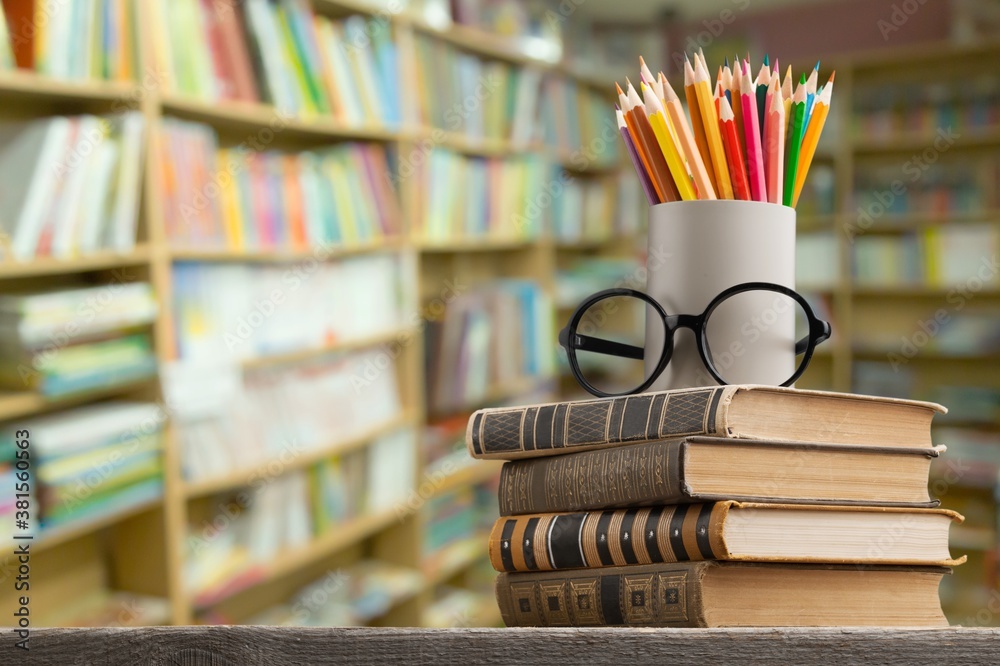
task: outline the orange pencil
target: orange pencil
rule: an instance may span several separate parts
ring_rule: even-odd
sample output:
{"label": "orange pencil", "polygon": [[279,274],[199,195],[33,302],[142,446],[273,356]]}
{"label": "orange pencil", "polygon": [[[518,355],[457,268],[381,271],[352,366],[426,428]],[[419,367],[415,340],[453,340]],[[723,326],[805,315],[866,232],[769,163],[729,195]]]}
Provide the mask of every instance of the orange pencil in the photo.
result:
{"label": "orange pencil", "polygon": [[727,99],[723,96],[720,101],[719,127],[724,145],[730,175],[735,198],[739,200],[751,200],[751,193],[743,158],[737,138],[733,110]]}
{"label": "orange pencil", "polygon": [[718,192],[720,199],[733,199],[733,190],[726,163],[726,158],[718,123],[718,115],[713,104],[708,72],[704,59],[696,56],[697,66],[694,79],[695,89],[704,127],[709,150],[712,157],[712,164],[718,185]]}
{"label": "orange pencil", "polygon": [[671,176],[665,157],[660,149],[653,129],[649,121],[643,104],[632,84],[627,79],[627,99],[629,104],[628,112],[632,113],[640,138],[649,159],[649,163],[652,168],[651,175],[659,193],[664,202],[675,201],[680,201],[681,197]]}
{"label": "orange pencil", "polygon": [[634,146],[639,156],[641,163],[653,184],[655,193],[658,199],[657,203],[661,203],[665,201],[661,193],[653,176],[650,160],[641,142],[635,122],[635,114],[628,111],[629,107],[628,98],[616,82],[616,89],[619,95],[620,106],[626,123],[626,127],[632,140]]}
{"label": "orange pencil", "polygon": [[719,191],[708,143],[695,88],[695,75],[689,59],[685,56],[684,90],[695,142],[711,183],[713,192],[718,193]]}
{"label": "orange pencil", "polygon": [[665,108],[693,178],[699,199],[715,200],[716,194],[708,170],[705,165],[678,97],[666,78],[660,71],[659,76],[665,95]]}

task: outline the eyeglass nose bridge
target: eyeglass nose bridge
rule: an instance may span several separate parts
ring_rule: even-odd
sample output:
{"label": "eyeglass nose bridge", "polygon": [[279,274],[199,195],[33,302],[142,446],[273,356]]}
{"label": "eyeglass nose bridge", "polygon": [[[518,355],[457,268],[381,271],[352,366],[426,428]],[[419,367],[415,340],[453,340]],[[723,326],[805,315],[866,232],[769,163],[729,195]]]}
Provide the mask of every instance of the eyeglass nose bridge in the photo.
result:
{"label": "eyeglass nose bridge", "polygon": [[668,315],[664,317],[664,321],[668,334],[672,335],[677,329],[686,328],[697,333],[701,327],[704,319],[702,315],[688,315],[682,314],[680,315]]}

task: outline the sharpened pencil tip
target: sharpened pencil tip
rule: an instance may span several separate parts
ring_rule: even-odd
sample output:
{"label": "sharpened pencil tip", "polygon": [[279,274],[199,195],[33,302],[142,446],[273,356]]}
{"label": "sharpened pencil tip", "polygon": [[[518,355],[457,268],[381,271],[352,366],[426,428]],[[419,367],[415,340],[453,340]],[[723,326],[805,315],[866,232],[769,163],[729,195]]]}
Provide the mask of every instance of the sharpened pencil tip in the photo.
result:
{"label": "sharpened pencil tip", "polygon": [[769,67],[769,58],[768,54],[765,54],[763,58],[763,65]]}
{"label": "sharpened pencil tip", "polygon": [[726,56],[724,60],[724,66],[728,68],[730,66],[728,56]]}
{"label": "sharpened pencil tip", "polygon": [[831,74],[830,79],[829,77],[828,83],[832,83],[834,81],[836,70],[834,70]]}
{"label": "sharpened pencil tip", "polygon": [[624,92],[617,82],[615,82],[616,89],[618,94],[623,96]]}
{"label": "sharpened pencil tip", "polygon": [[800,83],[805,86],[807,79],[804,73],[803,72],[800,79]]}
{"label": "sharpened pencil tip", "polygon": [[814,68],[814,70],[818,71],[820,68],[820,61],[818,60]]}

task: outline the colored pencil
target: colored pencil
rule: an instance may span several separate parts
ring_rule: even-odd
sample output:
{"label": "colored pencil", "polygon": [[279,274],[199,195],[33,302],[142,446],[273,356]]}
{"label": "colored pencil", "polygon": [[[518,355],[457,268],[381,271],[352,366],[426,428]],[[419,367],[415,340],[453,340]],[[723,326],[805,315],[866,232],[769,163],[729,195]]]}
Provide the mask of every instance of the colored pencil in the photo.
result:
{"label": "colored pencil", "polygon": [[759,115],[757,105],[759,96],[756,91],[748,92],[753,90],[748,67],[744,72],[741,86],[749,91],[741,94],[741,100],[745,122],[745,150],[747,169],[747,175],[750,185],[751,198],[756,201],[767,201],[767,195],[763,159]]}
{"label": "colored pencil", "polygon": [[689,173],[662,105],[656,94],[651,87],[643,84],[643,99],[647,116],[681,199],[685,201],[698,199]]}
{"label": "colored pencil", "polygon": [[730,100],[735,119],[737,135],[738,139],[742,145],[744,133],[744,121],[740,99],[740,95],[742,94],[741,83],[742,64],[738,58],[734,62],[734,71],[732,85],[732,95]]}
{"label": "colored pencil", "polygon": [[681,200],[676,186],[671,176],[664,156],[658,145],[655,134],[650,124],[642,102],[632,84],[627,79],[627,98],[629,106],[625,116],[629,113],[633,114],[640,142],[647,155],[651,169],[651,177],[659,195],[664,202]]}
{"label": "colored pencil", "polygon": [[695,75],[689,59],[685,54],[684,77],[684,90],[691,121],[694,138],[703,162],[705,166],[714,192],[719,196],[720,192],[712,159],[708,146],[708,142],[700,110],[694,83]]}
{"label": "colored pencil", "polygon": [[806,81],[806,103],[804,120],[804,124],[807,125],[813,109],[817,92],[819,61],[817,61],[816,65],[809,75]]}
{"label": "colored pencil", "polygon": [[731,182],[726,164],[726,159],[718,124],[718,116],[711,98],[707,68],[704,61],[696,55],[695,84],[695,90],[704,128],[718,187],[717,191],[719,198],[732,199],[734,195]]}
{"label": "colored pencil", "polygon": [[770,95],[772,99],[767,120],[768,128],[766,132],[767,142],[765,149],[768,154],[767,167],[767,174],[768,202],[778,204],[783,203],[783,174],[784,158],[785,128],[784,111],[785,107],[782,97],[782,88],[778,85],[777,77],[772,80]]}
{"label": "colored pencil", "polygon": [[759,72],[755,83],[756,99],[756,106],[758,113],[758,127],[764,128],[766,97],[770,82],[770,69],[767,56],[765,55],[764,61]]}
{"label": "colored pencil", "polygon": [[665,98],[665,108],[693,178],[699,199],[715,200],[717,196],[709,173],[696,142],[695,138],[686,118],[678,96],[661,71],[659,76],[664,88]]}
{"label": "colored pencil", "polygon": [[616,115],[618,127],[626,146],[626,150],[632,163],[648,202],[651,206],[660,203],[647,171],[638,153],[626,124],[623,114],[619,107],[616,111]]}
{"label": "colored pencil", "polygon": [[791,111],[790,107],[793,96],[793,86],[791,66],[789,64],[782,85],[782,97],[785,108],[784,112],[786,143],[787,141],[788,124],[791,118]]}
{"label": "colored pencil", "polygon": [[741,200],[751,200],[751,192],[744,166],[744,160],[736,133],[733,110],[724,95],[720,101],[720,132],[724,143],[726,156],[734,192],[734,198]]}
{"label": "colored pencil", "polygon": [[791,106],[793,118],[789,123],[789,135],[786,141],[786,151],[783,200],[784,205],[791,206],[794,192],[795,181],[803,135],[803,130],[805,110],[805,84],[804,79],[798,86],[794,94],[793,101]]}
{"label": "colored pencil", "polygon": [[648,68],[642,56],[639,56],[640,64],[640,75],[641,81],[652,87],[653,91],[662,102],[664,99],[664,92],[661,84]]}
{"label": "colored pencil", "polygon": [[620,106],[634,147],[637,152],[643,165],[644,169],[653,185],[657,196],[657,203],[662,203],[665,199],[657,186],[653,176],[653,171],[649,157],[641,141],[635,119],[635,114],[629,111],[630,107],[629,101],[627,96],[616,82],[616,89],[619,95]]}
{"label": "colored pencil", "polygon": [[818,96],[811,116],[808,121],[802,144],[800,160],[796,176],[794,194],[792,200],[792,206],[796,206],[818,144],[820,135],[828,115],[831,100],[835,71]]}

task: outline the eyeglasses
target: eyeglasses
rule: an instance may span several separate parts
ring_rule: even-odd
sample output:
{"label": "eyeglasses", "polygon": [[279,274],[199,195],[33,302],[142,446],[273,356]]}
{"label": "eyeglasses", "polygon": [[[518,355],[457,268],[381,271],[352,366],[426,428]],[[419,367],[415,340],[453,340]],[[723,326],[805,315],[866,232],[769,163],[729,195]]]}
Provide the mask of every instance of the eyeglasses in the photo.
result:
{"label": "eyeglasses", "polygon": [[[674,351],[674,334],[681,328],[687,328],[694,334],[701,360],[712,377],[719,383],[754,383],[789,386],[799,378],[809,364],[816,346],[831,336],[831,324],[818,318],[804,297],[788,287],[768,282],[747,282],[730,287],[717,295],[700,315],[668,315],[662,306],[647,294],[633,289],[619,288],[598,292],[587,299],[577,308],[568,325],[559,334],[560,345],[566,350],[571,369],[580,385],[595,396],[607,397],[640,393],[648,389],[664,371]],[[768,360],[787,356],[787,352],[794,352],[795,367],[789,376],[789,367]],[[657,355],[655,363],[647,363],[649,354]]]}

